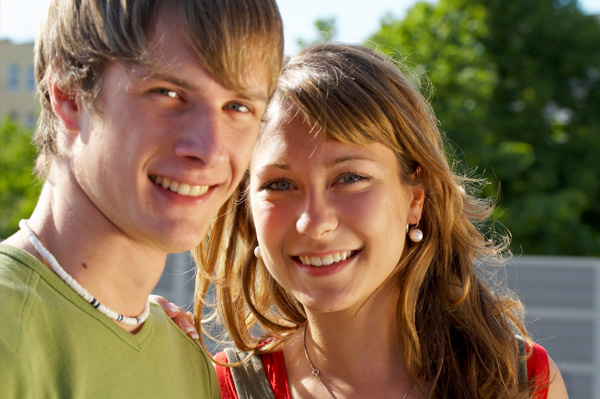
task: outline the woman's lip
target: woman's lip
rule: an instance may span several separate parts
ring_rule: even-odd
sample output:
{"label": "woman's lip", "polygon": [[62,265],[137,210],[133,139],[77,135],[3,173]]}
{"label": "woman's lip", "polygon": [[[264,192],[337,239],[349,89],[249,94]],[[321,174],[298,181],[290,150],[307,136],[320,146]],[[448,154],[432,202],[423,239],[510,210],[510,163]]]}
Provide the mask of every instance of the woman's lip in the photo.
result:
{"label": "woman's lip", "polygon": [[342,270],[351,263],[352,258],[343,261],[326,266],[315,266],[305,265],[298,261],[297,263],[302,271],[307,274],[314,277],[324,277],[334,275]]}
{"label": "woman's lip", "polygon": [[321,267],[328,266],[345,260],[355,255],[357,251],[355,250],[343,250],[341,251],[333,251],[329,253],[324,255],[320,254],[318,255],[312,254],[295,256],[296,259],[301,263],[308,266]]}
{"label": "woman's lip", "polygon": [[360,251],[356,250],[357,251],[351,251],[352,255],[344,260],[327,265],[318,266],[308,265],[301,262],[298,256],[293,257],[294,261],[299,267],[302,270],[307,274],[312,276],[319,277],[329,276],[337,273],[343,269],[355,260]]}

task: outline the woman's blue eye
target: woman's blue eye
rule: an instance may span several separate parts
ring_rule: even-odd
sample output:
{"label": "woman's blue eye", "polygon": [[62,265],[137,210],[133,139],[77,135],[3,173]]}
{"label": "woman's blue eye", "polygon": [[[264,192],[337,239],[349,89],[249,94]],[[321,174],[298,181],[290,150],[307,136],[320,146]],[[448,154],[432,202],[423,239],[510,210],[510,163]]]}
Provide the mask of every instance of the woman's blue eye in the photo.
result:
{"label": "woman's blue eye", "polygon": [[353,183],[358,182],[361,178],[360,176],[354,175],[346,175],[348,176],[344,176],[343,179],[345,183]]}
{"label": "woman's blue eye", "polygon": [[340,181],[345,184],[353,184],[358,183],[362,181],[366,181],[370,179],[366,176],[360,174],[354,173],[349,173],[342,176],[341,177],[338,181]]}
{"label": "woman's blue eye", "polygon": [[274,180],[276,181],[272,181],[268,182],[261,187],[262,190],[280,191],[284,191],[288,190],[292,188],[292,184],[289,181],[285,180]]}

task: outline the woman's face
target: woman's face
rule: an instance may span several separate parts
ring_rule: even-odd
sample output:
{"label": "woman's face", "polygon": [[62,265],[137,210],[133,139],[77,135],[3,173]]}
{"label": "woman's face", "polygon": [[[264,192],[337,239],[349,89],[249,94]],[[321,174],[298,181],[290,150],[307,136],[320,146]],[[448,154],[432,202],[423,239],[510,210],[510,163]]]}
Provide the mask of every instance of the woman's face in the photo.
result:
{"label": "woman's face", "polygon": [[416,223],[420,217],[424,194],[421,186],[409,186],[401,183],[397,160],[392,150],[378,142],[366,146],[346,144],[331,140],[314,139],[308,127],[296,118],[289,123],[271,127],[264,131],[256,148],[251,167],[250,201],[262,257],[268,270],[279,283],[308,309],[317,312],[329,312],[353,309],[361,305],[393,272],[401,257],[406,239],[406,225]]}

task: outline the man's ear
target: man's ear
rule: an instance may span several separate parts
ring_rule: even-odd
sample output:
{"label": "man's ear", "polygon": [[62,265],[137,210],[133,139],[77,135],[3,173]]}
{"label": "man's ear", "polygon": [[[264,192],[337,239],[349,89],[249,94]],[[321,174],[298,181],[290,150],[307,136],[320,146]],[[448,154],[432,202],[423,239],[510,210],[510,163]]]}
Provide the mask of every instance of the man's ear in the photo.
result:
{"label": "man's ear", "polygon": [[49,96],[53,111],[61,121],[66,130],[70,132],[79,132],[80,128],[80,113],[81,109],[80,104],[77,100],[76,96],[71,93],[65,91],[60,88],[55,80],[52,80],[49,86]]}

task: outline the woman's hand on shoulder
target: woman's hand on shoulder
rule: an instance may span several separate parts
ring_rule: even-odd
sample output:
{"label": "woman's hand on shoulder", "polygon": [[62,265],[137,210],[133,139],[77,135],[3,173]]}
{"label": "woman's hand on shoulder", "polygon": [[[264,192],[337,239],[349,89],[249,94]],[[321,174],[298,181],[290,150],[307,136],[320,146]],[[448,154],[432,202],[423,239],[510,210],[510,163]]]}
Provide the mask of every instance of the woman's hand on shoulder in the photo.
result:
{"label": "woman's hand on shoulder", "polygon": [[185,312],[180,307],[161,296],[155,295],[150,295],[150,301],[159,304],[165,312],[187,336],[193,339],[199,339],[199,335],[194,325],[194,319],[191,312]]}
{"label": "woman's hand on shoulder", "polygon": [[550,382],[547,399],[567,399],[568,395],[564,381],[560,372],[557,366],[553,360],[548,356],[549,364]]}

